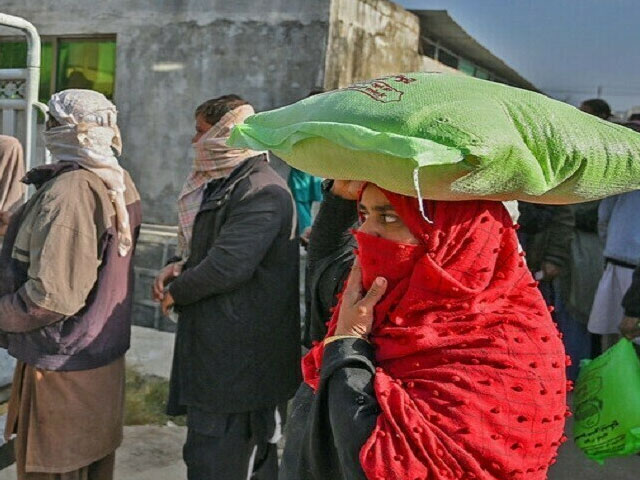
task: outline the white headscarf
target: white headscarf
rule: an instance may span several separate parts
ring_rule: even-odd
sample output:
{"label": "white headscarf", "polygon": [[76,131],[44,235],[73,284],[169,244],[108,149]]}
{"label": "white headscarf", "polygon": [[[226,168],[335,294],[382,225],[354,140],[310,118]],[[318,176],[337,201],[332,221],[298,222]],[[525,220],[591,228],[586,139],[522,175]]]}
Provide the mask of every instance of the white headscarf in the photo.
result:
{"label": "white headscarf", "polygon": [[97,175],[104,183],[107,188],[116,213],[116,226],[118,238],[118,251],[121,256],[126,256],[132,247],[132,234],[124,194],[126,189],[123,170],[120,166],[114,152],[119,155],[122,147],[120,132],[117,125],[117,111],[115,105],[102,94],[91,90],[69,89],[53,95],[49,102],[49,113],[60,125],[44,131],[45,146],[57,160],[74,162]]}

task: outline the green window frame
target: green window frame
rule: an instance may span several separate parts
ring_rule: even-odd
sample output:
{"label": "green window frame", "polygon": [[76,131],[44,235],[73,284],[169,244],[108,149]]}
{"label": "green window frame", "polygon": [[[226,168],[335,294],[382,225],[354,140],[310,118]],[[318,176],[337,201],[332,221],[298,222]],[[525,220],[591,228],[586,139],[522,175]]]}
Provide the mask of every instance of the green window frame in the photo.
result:
{"label": "green window frame", "polygon": [[[39,92],[39,101],[46,103],[53,93],[69,88],[86,88],[99,91],[112,100],[115,93],[116,69],[116,37],[112,36],[69,37],[43,37],[41,45],[41,66]],[[0,68],[26,68],[27,43],[23,39],[11,38],[0,39]]]}

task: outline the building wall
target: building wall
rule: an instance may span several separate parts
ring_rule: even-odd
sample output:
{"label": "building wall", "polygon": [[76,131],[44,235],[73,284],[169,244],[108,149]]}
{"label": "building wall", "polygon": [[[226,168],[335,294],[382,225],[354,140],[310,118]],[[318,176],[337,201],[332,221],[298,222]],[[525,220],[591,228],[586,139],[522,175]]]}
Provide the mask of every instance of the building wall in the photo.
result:
{"label": "building wall", "polygon": [[419,24],[417,17],[392,2],[385,0],[332,0],[331,11],[328,50],[326,61],[324,85],[327,89],[343,87],[353,82],[378,77],[383,75],[418,70],[420,65],[418,52]]}
{"label": "building wall", "polygon": [[190,168],[191,156],[190,138],[193,134],[193,111],[198,104],[209,98],[234,92],[247,99],[259,110],[272,108],[296,101],[323,83],[325,51],[328,31],[330,0],[134,0],[96,0],[79,2],[75,0],[0,0],[0,11],[25,18],[35,25],[41,35],[77,35],[116,34],[117,50],[115,100],[120,113],[119,121],[123,135],[124,150],[121,161],[136,181],[143,200],[145,223],[172,224],[176,222],[176,198]]}

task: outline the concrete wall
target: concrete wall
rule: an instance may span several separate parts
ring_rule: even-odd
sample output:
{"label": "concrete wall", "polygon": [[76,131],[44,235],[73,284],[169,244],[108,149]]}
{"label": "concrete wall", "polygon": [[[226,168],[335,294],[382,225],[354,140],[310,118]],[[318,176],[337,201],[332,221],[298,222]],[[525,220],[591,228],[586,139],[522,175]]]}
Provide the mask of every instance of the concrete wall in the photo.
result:
{"label": "concrete wall", "polygon": [[418,17],[392,2],[385,0],[332,0],[328,49],[325,67],[325,88],[330,89],[343,87],[357,81],[398,73],[414,71],[444,71],[459,72],[419,54],[420,25]]}
{"label": "concrete wall", "polygon": [[353,82],[377,77],[389,74],[418,70],[420,65],[418,52],[419,24],[418,18],[394,3],[384,0],[332,0],[328,50],[325,71],[325,88],[331,89],[345,86]]}
{"label": "concrete wall", "polygon": [[122,163],[133,175],[143,198],[145,221],[151,223],[172,224],[176,222],[175,203],[181,186],[190,168],[191,156],[190,139],[193,134],[193,111],[201,101],[227,93],[236,93],[246,98],[259,110],[277,107],[302,98],[314,87],[322,85],[329,18],[330,0],[95,0],[80,2],[76,0],[0,0],[0,12],[21,16],[32,22],[42,35],[73,35],[116,34],[117,54],[115,101],[119,109],[124,145]]}

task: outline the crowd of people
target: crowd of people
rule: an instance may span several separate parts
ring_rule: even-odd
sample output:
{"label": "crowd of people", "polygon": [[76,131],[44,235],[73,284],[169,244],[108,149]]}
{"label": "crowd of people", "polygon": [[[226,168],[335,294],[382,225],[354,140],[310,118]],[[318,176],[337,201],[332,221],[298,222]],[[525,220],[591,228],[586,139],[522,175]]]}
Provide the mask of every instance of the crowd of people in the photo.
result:
{"label": "crowd of people", "polygon": [[[255,112],[249,103],[235,94],[208,100],[194,110],[194,165],[177,200],[179,253],[159,272],[150,294],[166,313],[175,309],[178,320],[167,410],[170,415],[186,415],[188,433],[183,453],[190,480],[423,479],[544,479],[564,438],[567,381],[577,377],[581,358],[593,358],[621,337],[640,337],[640,201],[637,191],[586,204],[555,206],[519,202],[519,228],[502,202],[421,202],[367,183],[334,179],[319,180],[295,170],[284,180],[269,165],[269,153],[227,146],[231,130]],[[123,435],[125,355],[130,343],[134,254],[142,219],[140,199],[133,181],[117,161],[121,146],[116,107],[99,92],[67,89],[51,97],[44,140],[55,161],[23,174],[20,143],[10,137],[0,137],[0,233],[4,235],[0,266],[0,345],[18,360],[9,403],[6,437],[16,436],[15,451],[19,480],[112,480],[115,454]],[[300,322],[299,263],[301,237],[307,249],[305,315]],[[612,113],[603,100],[588,100],[580,109],[609,121]],[[311,203],[322,200],[312,227]],[[279,461],[277,443],[286,435],[284,454]],[[25,184],[36,188],[24,205]]]}

